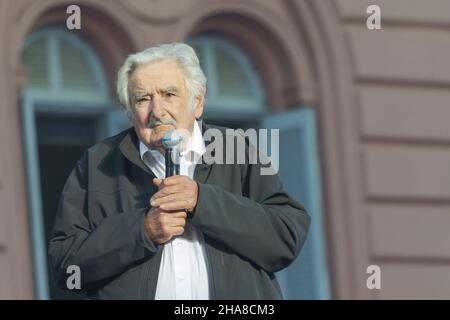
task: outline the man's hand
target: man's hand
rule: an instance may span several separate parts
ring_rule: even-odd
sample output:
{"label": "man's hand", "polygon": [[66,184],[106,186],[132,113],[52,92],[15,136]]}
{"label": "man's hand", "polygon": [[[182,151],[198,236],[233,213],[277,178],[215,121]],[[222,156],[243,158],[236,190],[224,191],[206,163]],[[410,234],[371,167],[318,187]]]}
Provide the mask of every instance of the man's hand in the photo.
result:
{"label": "man's hand", "polygon": [[153,183],[159,187],[159,191],[152,196],[151,201],[151,206],[160,208],[165,211],[177,211],[186,210],[191,213],[196,207],[198,196],[198,186],[196,182],[187,176],[172,176],[163,180],[154,178]]}
{"label": "man's hand", "polygon": [[164,211],[160,208],[156,207],[152,207],[146,215],[145,220],[144,229],[146,234],[151,240],[157,244],[163,244],[171,239],[175,236],[183,234],[187,216],[186,212],[182,211],[172,211],[170,212]]}
{"label": "man's hand", "polygon": [[159,191],[153,195],[150,201],[151,207],[146,216],[144,229],[147,236],[154,242],[158,244],[162,244],[170,240],[175,236],[183,234],[187,216],[186,210],[192,212],[196,206],[198,194],[198,184],[187,176],[173,176],[163,180],[154,178],[153,183],[159,187]]}

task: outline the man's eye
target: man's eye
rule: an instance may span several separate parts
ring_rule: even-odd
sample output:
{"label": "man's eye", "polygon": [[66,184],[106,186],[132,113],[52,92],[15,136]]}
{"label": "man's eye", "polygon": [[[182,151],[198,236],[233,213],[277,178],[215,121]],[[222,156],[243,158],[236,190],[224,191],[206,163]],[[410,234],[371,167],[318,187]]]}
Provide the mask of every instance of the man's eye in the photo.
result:
{"label": "man's eye", "polygon": [[167,97],[171,97],[175,96],[175,94],[171,92],[166,92],[165,95]]}

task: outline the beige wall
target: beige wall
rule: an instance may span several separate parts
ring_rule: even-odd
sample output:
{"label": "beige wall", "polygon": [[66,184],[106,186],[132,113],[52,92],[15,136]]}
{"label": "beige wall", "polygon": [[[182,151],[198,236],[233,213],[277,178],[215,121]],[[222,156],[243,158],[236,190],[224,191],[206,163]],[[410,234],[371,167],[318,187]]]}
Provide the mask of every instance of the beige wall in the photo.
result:
{"label": "beige wall", "polygon": [[[450,224],[450,148],[449,104],[450,92],[450,14],[450,1],[438,0],[329,0],[252,0],[238,1],[200,0],[166,1],[111,1],[2,0],[0,4],[0,43],[4,44],[0,53],[0,140],[2,148],[0,174],[0,298],[29,298],[33,296],[32,274],[26,198],[26,184],[22,151],[19,94],[25,78],[20,62],[20,46],[27,34],[37,27],[50,23],[65,23],[65,7],[76,2],[82,9],[82,35],[101,56],[113,89],[116,70],[127,54],[160,42],[181,41],[198,32],[219,31],[234,39],[251,57],[262,79],[268,98],[268,103],[275,112],[303,105],[313,106],[317,111],[328,255],[334,298],[450,298],[449,244]],[[382,31],[370,31],[365,27],[366,9],[369,2],[382,7]],[[382,269],[382,290],[372,292],[366,288],[366,266],[377,263]]]}
{"label": "beige wall", "polygon": [[[377,298],[450,298],[450,147],[450,14],[450,1],[440,0],[422,1],[418,0],[374,1],[352,0],[336,0],[348,44],[351,48],[353,75],[356,92],[356,112],[359,120],[358,131],[362,172],[363,205],[361,213],[367,217],[367,236],[371,263],[380,265],[382,272],[382,290],[374,292]],[[370,4],[379,4],[382,12],[382,31],[367,31],[361,21],[365,20],[364,10]]]}

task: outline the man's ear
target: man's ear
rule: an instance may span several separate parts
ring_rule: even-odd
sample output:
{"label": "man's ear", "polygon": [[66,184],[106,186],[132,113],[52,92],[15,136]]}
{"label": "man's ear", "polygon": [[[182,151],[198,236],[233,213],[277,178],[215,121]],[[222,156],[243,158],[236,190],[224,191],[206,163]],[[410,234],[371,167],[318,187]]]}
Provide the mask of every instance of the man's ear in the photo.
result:
{"label": "man's ear", "polygon": [[203,112],[204,106],[204,96],[203,94],[198,96],[195,99],[195,103],[194,114],[196,119],[199,119],[201,116]]}

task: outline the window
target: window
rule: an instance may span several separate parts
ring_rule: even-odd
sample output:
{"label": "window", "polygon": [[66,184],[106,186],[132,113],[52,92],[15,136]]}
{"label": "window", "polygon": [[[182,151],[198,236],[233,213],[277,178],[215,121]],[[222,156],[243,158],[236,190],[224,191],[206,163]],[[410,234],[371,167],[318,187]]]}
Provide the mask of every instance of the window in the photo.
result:
{"label": "window", "polygon": [[36,295],[38,299],[56,298],[61,299],[80,298],[80,296],[58,289],[52,280],[47,265],[47,247],[60,195],[64,184],[75,163],[81,156],[84,150],[105,136],[111,135],[108,128],[109,119],[113,109],[109,97],[107,81],[98,58],[93,50],[77,34],[59,28],[47,27],[30,34],[25,41],[22,52],[22,63],[28,74],[28,83],[22,94],[22,107],[24,147],[28,184],[28,202],[31,225]]}
{"label": "window", "polygon": [[22,63],[28,74],[28,81],[26,89],[36,97],[46,97],[59,98],[59,100],[74,99],[78,101],[104,102],[109,101],[109,94],[107,88],[107,82],[99,60],[91,48],[81,39],[76,34],[57,28],[48,27],[34,32],[28,36],[25,41],[22,53]]}
{"label": "window", "polygon": [[233,127],[257,127],[259,117],[265,113],[265,101],[263,92],[257,74],[248,58],[243,51],[227,39],[211,35],[204,35],[191,38],[188,42],[195,50],[199,58],[201,66],[207,78],[207,87],[206,102],[204,114],[204,118],[210,122]]}

